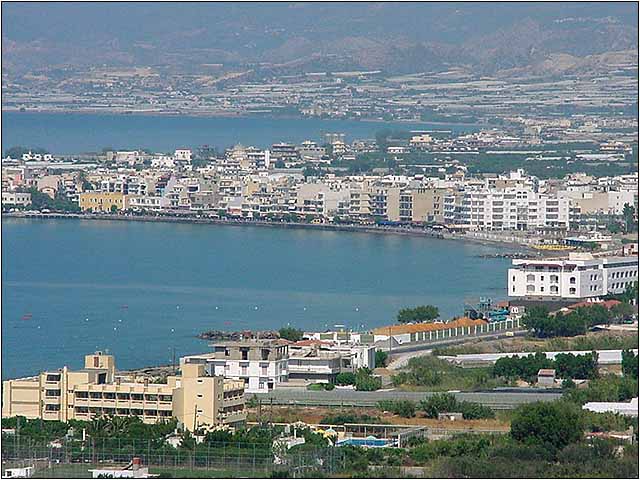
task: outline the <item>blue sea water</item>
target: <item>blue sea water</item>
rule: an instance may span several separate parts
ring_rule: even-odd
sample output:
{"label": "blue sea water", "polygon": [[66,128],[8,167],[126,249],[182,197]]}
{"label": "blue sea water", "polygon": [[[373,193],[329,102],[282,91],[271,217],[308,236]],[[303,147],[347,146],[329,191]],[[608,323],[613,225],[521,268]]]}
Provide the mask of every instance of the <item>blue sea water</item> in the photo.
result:
{"label": "blue sea water", "polygon": [[423,130],[427,129],[461,131],[476,130],[471,126],[455,125],[440,126],[422,123],[395,123],[347,120],[247,117],[237,118],[172,116],[119,115],[8,112],[2,112],[2,151],[15,146],[42,147],[55,154],[70,154],[101,150],[108,147],[117,149],[144,148],[166,152],[182,147],[194,148],[205,144],[223,149],[239,143],[263,148],[280,141],[297,142],[308,140],[322,141],[323,133],[344,132],[348,140],[368,138],[374,138],[376,132],[385,128],[404,130]]}
{"label": "blue sea water", "polygon": [[359,233],[185,224],[76,220],[2,219],[2,374],[4,378],[35,373],[42,369],[81,365],[83,355],[98,349],[113,351],[119,368],[129,368],[170,363],[173,347],[177,356],[208,351],[207,343],[194,337],[204,330],[275,329],[288,324],[299,328],[317,330],[341,323],[351,328],[374,327],[394,322],[398,309],[423,304],[436,304],[445,318],[462,314],[464,298],[476,296],[505,297],[507,259],[482,259],[479,255],[497,253],[496,247],[440,239]]}

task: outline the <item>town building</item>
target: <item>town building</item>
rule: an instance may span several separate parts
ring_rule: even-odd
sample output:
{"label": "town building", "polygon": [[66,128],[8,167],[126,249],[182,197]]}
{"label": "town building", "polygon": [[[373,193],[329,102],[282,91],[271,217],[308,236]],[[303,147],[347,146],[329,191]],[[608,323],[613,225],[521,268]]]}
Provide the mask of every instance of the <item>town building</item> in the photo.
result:
{"label": "town building", "polygon": [[246,420],[244,383],[206,374],[204,365],[186,364],[181,366],[181,375],[168,377],[166,384],[124,381],[125,377],[116,375],[115,360],[112,355],[98,352],[85,356],[84,369],[72,370],[67,367],[54,371],[45,371],[33,377],[3,381],[2,417],[23,416],[30,419],[56,420],[65,422],[71,420],[90,420],[98,415],[117,416],[138,416],[146,423],[157,423],[174,417],[190,431],[200,428],[209,428],[224,424],[234,427],[241,425]]}
{"label": "town building", "polygon": [[110,212],[115,209],[119,211],[126,210],[130,207],[131,196],[115,192],[98,192],[92,191],[79,194],[79,205],[82,211],[99,212]]}
{"label": "town building", "polygon": [[606,295],[623,293],[627,287],[638,281],[638,256],[618,257],[595,257],[588,253],[577,253],[571,252],[568,259],[547,259],[543,260],[525,259],[512,259],[512,267],[508,271],[508,296],[513,297],[524,297],[531,300],[591,299],[597,300]]}
{"label": "town building", "polygon": [[200,364],[206,366],[206,371],[210,374],[243,381],[246,393],[257,393],[271,391],[275,386],[288,380],[289,370],[288,342],[281,340],[250,339],[236,342],[223,342],[210,344],[214,352],[188,356],[181,358],[181,364]]}
{"label": "town building", "polygon": [[27,206],[31,204],[31,193],[14,192],[4,191],[2,193],[2,206]]}

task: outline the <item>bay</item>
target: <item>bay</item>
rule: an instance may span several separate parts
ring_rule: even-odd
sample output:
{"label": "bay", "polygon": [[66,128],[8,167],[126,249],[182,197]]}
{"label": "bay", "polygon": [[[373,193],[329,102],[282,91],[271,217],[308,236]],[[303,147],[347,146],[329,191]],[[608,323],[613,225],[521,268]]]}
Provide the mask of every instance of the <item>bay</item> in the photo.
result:
{"label": "bay", "polygon": [[497,253],[499,248],[451,240],[378,234],[209,225],[77,220],[3,219],[2,226],[2,377],[6,378],[35,373],[43,369],[81,366],[83,355],[100,349],[114,352],[119,369],[170,363],[174,347],[177,356],[208,351],[208,343],[194,337],[204,330],[275,329],[287,325],[309,330],[323,330],[338,323],[358,330],[393,323],[398,309],[423,304],[436,304],[445,318],[463,314],[463,300],[475,296],[504,297],[508,260],[479,258],[480,255]]}
{"label": "bay", "polygon": [[472,131],[478,129],[468,125],[437,125],[424,123],[384,122],[306,118],[236,117],[204,117],[182,116],[87,114],[59,113],[2,112],[2,141],[3,151],[14,146],[41,147],[55,154],[75,154],[101,150],[105,148],[123,149],[144,148],[164,152],[184,147],[195,148],[205,144],[223,149],[239,143],[265,148],[276,142],[300,142],[307,140],[322,142],[324,133],[345,133],[347,140],[374,138],[377,131],[387,128],[399,130],[430,130]]}

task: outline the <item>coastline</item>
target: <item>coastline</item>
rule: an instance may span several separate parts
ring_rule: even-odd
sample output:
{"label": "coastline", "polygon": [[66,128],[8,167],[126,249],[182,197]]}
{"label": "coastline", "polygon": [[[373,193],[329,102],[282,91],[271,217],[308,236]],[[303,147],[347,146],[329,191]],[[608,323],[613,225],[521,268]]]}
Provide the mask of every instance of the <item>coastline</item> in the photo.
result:
{"label": "coastline", "polygon": [[300,120],[352,121],[357,122],[379,124],[421,124],[453,128],[458,127],[479,129],[487,125],[481,122],[474,123],[460,122],[426,121],[410,119],[398,119],[386,120],[379,118],[364,118],[360,117],[346,118],[327,118],[310,116],[286,114],[265,114],[226,112],[178,111],[161,111],[111,110],[107,111],[99,109],[94,110],[88,109],[79,110],[69,109],[49,109],[45,108],[22,111],[18,109],[9,109],[3,108],[0,113],[21,114],[45,114],[78,115],[119,116],[128,117],[132,116],[151,117],[155,116],[164,117],[218,118],[222,119],[237,118],[257,118]]}
{"label": "coastline", "polygon": [[314,230],[325,231],[340,231],[344,232],[409,236],[414,236],[450,240],[463,241],[488,245],[502,245],[532,253],[540,254],[528,245],[510,241],[500,241],[477,238],[459,234],[438,232],[431,230],[408,227],[326,224],[315,224],[299,222],[281,222],[262,220],[232,220],[197,217],[183,217],[175,215],[122,215],[105,213],[101,214],[59,213],[50,213],[28,214],[17,212],[2,213],[2,218],[45,219],[69,219],[103,221],[119,221],[177,223],[184,223],[206,225],[217,225],[239,227],[253,227]]}

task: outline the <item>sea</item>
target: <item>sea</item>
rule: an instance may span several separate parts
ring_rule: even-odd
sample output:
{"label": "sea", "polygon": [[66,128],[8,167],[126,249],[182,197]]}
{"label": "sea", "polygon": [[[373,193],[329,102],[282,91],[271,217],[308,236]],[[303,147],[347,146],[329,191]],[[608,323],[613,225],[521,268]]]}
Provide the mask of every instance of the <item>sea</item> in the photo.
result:
{"label": "sea", "polygon": [[76,154],[100,151],[104,149],[148,149],[161,152],[171,152],[177,148],[192,148],[207,145],[221,149],[240,144],[265,148],[277,142],[300,142],[306,140],[322,142],[325,133],[344,133],[347,140],[375,138],[375,133],[383,129],[402,130],[431,130],[461,132],[479,130],[476,126],[459,124],[438,125],[416,122],[385,122],[307,118],[276,118],[261,116],[235,117],[213,117],[136,115],[12,112],[2,112],[2,151],[15,146],[35,147],[43,148],[55,154]]}
{"label": "sea", "polygon": [[171,363],[172,357],[209,351],[208,343],[195,337],[205,330],[277,329],[285,325],[313,331],[330,329],[337,325],[359,330],[394,323],[398,309],[425,304],[437,305],[443,318],[462,315],[465,302],[482,297],[505,299],[508,259],[482,257],[500,252],[500,247],[443,239],[387,234],[303,230],[240,226],[61,219],[2,219],[2,377],[13,378],[63,366],[82,367],[83,355],[98,350],[114,353],[118,368],[126,369]]}

